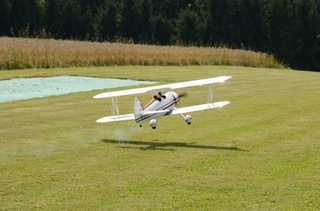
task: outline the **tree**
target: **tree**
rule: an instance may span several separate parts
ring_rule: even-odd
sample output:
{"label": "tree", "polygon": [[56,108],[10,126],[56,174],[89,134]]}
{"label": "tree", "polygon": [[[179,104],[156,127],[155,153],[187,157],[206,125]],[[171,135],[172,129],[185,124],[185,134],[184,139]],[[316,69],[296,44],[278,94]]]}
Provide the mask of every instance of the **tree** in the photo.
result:
{"label": "tree", "polygon": [[213,0],[215,1],[210,1],[208,8],[208,16],[205,40],[211,44],[228,44],[229,40],[229,36],[230,38],[232,31],[231,33],[232,22],[231,24],[232,17],[230,4],[229,0]]}
{"label": "tree", "polygon": [[31,36],[33,32],[38,32],[40,29],[42,25],[42,19],[41,8],[39,2],[36,0],[26,0],[22,1],[16,0],[11,0],[11,26],[13,30],[13,31],[16,35],[27,36]]}
{"label": "tree", "polygon": [[0,0],[0,35],[7,36],[37,36],[44,28],[47,33],[55,38],[89,40],[114,40],[120,38],[137,42],[165,45],[177,43],[203,45],[224,45],[237,48],[242,47],[272,53],[280,60],[294,68],[315,70],[320,68],[320,1],[316,0],[22,0]]}
{"label": "tree", "polygon": [[62,25],[63,21],[62,10],[63,10],[62,5],[59,1],[53,0],[46,0],[44,5],[45,21],[45,26],[50,34],[55,38],[60,38],[61,35],[63,30]]}
{"label": "tree", "polygon": [[124,0],[122,1],[121,10],[121,22],[120,26],[119,33],[121,37],[129,39],[133,39],[134,41],[138,41],[139,33],[139,22],[141,15],[140,4],[141,0],[132,1],[134,0]]}
{"label": "tree", "polygon": [[178,33],[180,38],[183,43],[188,44],[197,44],[199,41],[200,37],[199,32],[200,34],[199,27],[199,18],[195,11],[191,11],[185,10],[184,12],[180,13],[180,17],[178,25]]}
{"label": "tree", "polygon": [[320,68],[316,66],[316,55],[318,48],[318,37],[320,30],[320,18],[317,12],[317,5],[315,1],[311,0],[297,0],[293,6],[292,10],[293,14],[291,14],[292,18],[292,22],[294,37],[292,46],[293,50],[290,56],[290,62],[294,68],[301,69],[308,69],[310,70]]}
{"label": "tree", "polygon": [[78,4],[73,2],[74,1],[68,1],[69,2],[66,2],[64,8],[63,6],[62,15],[63,19],[62,20],[63,38],[72,39],[76,39],[83,38],[81,32],[80,34],[81,27],[85,27],[82,24],[82,18],[80,8]]}
{"label": "tree", "polygon": [[152,25],[151,21],[152,11],[152,5],[151,0],[142,0],[141,7],[141,12],[139,24],[139,31],[140,37],[139,35],[139,40],[145,43],[149,43],[151,42],[152,32]]}
{"label": "tree", "polygon": [[117,31],[117,17],[118,11],[117,13],[116,5],[112,2],[109,1],[105,6],[101,7],[101,11],[100,12],[101,16],[99,21],[98,22],[98,28],[100,40],[111,40],[111,41],[116,37]]}
{"label": "tree", "polygon": [[10,15],[11,11],[10,3],[9,0],[0,0],[0,32],[0,36],[3,35],[8,35],[10,33],[11,21]]}
{"label": "tree", "polygon": [[287,8],[288,4],[288,0],[272,0],[270,3],[270,13],[269,17],[270,23],[269,35],[270,45],[270,51],[274,53],[276,57],[282,61],[289,63],[290,52],[293,50],[291,45],[293,38],[293,32],[290,18],[289,13]]}
{"label": "tree", "polygon": [[163,18],[160,16],[154,18],[153,37],[153,38],[157,44],[163,45],[167,45],[170,44],[171,37],[172,33],[172,27],[170,22],[164,18]]}
{"label": "tree", "polygon": [[228,43],[235,47],[240,47],[244,46],[248,48],[257,49],[261,49],[263,46],[263,42],[262,38],[264,37],[262,27],[262,21],[263,15],[261,10],[261,6],[257,0],[238,0],[232,2],[229,7],[231,12],[231,21],[230,32],[229,37],[230,36]]}
{"label": "tree", "polygon": [[317,3],[312,0],[296,0],[292,1],[288,0],[274,0],[271,5],[270,24],[270,47],[272,52],[279,58],[287,63],[290,67],[301,69],[310,69],[308,70],[319,68],[317,65],[317,60],[316,56],[318,51],[319,41],[318,35],[320,31],[319,18],[319,14],[317,10]]}

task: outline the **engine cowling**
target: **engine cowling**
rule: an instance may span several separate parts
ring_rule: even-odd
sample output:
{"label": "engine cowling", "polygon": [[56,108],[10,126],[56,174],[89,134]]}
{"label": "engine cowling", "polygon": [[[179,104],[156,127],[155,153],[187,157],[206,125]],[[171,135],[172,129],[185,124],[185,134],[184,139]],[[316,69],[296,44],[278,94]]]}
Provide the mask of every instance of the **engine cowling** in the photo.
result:
{"label": "engine cowling", "polygon": [[149,124],[152,129],[156,129],[157,125],[157,120],[153,119],[152,119]]}
{"label": "engine cowling", "polygon": [[192,116],[191,115],[187,115],[185,118],[185,121],[189,126],[192,122]]}

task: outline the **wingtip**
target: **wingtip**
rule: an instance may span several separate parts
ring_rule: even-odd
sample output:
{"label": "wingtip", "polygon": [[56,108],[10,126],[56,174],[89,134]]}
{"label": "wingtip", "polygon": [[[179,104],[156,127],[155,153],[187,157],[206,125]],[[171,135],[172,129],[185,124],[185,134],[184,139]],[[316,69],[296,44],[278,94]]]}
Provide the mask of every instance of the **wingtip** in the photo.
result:
{"label": "wingtip", "polygon": [[222,76],[222,80],[223,78],[222,82],[223,82],[232,78],[232,76]]}
{"label": "wingtip", "polygon": [[103,94],[102,96],[103,93],[101,93],[96,95],[92,98],[94,99],[98,99],[103,98]]}
{"label": "wingtip", "polygon": [[99,118],[101,119],[96,120],[96,123],[103,123],[103,118]]}
{"label": "wingtip", "polygon": [[223,107],[231,103],[230,101],[223,101],[215,103],[217,104],[219,108]]}

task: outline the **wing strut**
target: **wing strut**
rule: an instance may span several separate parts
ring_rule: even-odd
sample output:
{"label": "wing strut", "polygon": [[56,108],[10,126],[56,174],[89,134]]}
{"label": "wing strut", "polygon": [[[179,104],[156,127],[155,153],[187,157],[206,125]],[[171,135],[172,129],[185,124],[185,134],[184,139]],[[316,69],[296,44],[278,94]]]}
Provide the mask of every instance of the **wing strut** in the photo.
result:
{"label": "wing strut", "polygon": [[177,108],[174,108],[174,110],[175,112],[183,117],[183,119],[187,118],[180,112],[179,111]]}
{"label": "wing strut", "polygon": [[213,84],[209,84],[208,89],[208,93],[207,102],[208,104],[213,102]]}
{"label": "wing strut", "polygon": [[111,99],[111,112],[113,116],[120,115],[119,106],[117,97],[114,98],[113,96]]}

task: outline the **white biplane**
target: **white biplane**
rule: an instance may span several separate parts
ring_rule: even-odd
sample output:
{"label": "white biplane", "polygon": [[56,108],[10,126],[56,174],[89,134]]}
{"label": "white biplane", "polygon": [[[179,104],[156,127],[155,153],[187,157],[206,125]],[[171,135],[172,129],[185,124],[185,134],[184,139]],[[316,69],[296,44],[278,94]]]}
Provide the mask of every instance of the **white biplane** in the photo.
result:
{"label": "white biplane", "polygon": [[[102,93],[94,96],[95,99],[104,98],[111,98],[111,108],[112,116],[108,116],[99,119],[95,122],[102,123],[127,120],[134,120],[141,125],[142,123],[150,120],[149,125],[155,130],[157,126],[157,117],[179,114],[181,115],[187,124],[191,124],[192,120],[192,115],[182,115],[185,113],[222,107],[230,103],[230,101],[213,102],[213,84],[223,82],[231,78],[231,76],[220,76],[222,77],[217,77],[191,81],[169,84],[149,87],[132,89],[109,92]],[[208,96],[207,103],[188,107],[177,108],[177,104],[182,96],[173,91],[175,89],[208,84]],[[144,93],[149,92],[153,94],[153,98],[147,105],[143,107],[137,95],[134,99],[133,113],[130,114],[120,115],[118,101],[117,97]],[[161,94],[160,90],[170,90],[164,94]]]}

